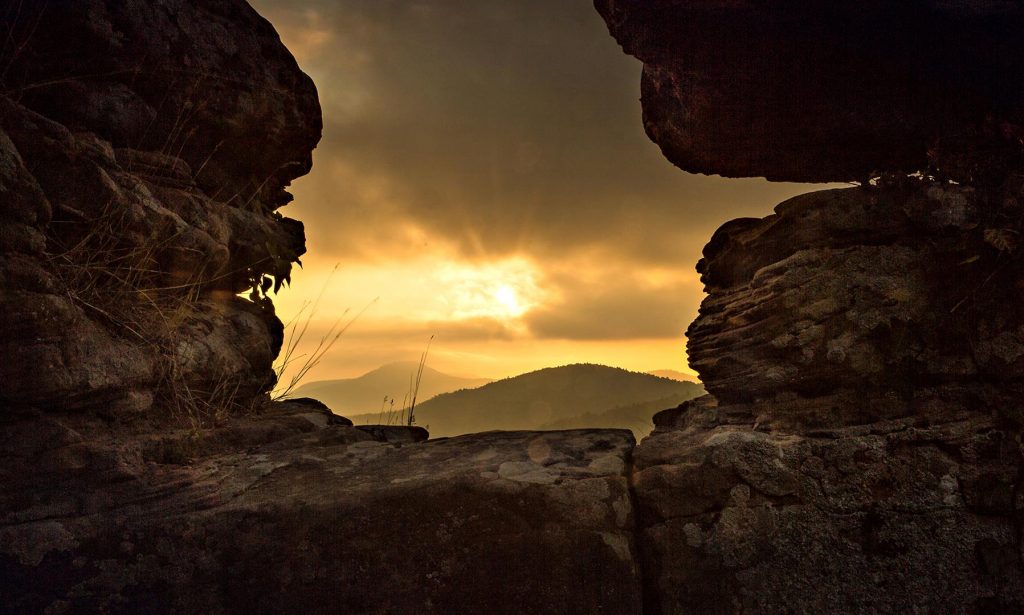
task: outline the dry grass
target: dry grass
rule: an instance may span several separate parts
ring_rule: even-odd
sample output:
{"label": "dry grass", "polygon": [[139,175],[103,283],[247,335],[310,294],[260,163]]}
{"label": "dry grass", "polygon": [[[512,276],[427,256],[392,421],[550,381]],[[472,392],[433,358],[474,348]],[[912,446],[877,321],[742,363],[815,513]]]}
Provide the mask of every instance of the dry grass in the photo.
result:
{"label": "dry grass", "polygon": [[243,391],[243,378],[227,374],[216,374],[200,385],[185,372],[176,351],[185,340],[184,333],[189,322],[201,322],[203,289],[224,274],[211,275],[204,271],[196,272],[180,284],[168,285],[164,282],[167,275],[158,262],[157,255],[177,239],[178,235],[130,240],[129,212],[110,203],[99,214],[91,217],[83,215],[74,222],[53,222],[57,227],[50,237],[50,264],[60,279],[69,299],[113,332],[144,348],[148,356],[155,358],[158,403],[169,411],[171,417],[195,430],[221,424],[231,415],[249,410],[256,401],[250,391]]}
{"label": "dry grass", "polygon": [[[289,398],[296,388],[302,383],[309,373],[317,367],[342,336],[379,298],[373,300],[345,323],[345,318],[351,312],[348,308],[335,320],[327,332],[309,352],[299,354],[299,348],[318,312],[323,295],[339,266],[335,265],[315,300],[304,304],[295,316],[286,326],[287,333],[285,343],[274,369],[277,376],[278,385],[271,394],[272,399],[276,401]],[[287,381],[284,376],[293,365],[297,366]]]}
{"label": "dry grass", "polygon": [[379,415],[378,423],[384,425],[404,425],[411,426],[415,425],[415,408],[423,373],[434,336],[432,335],[428,340],[426,348],[421,355],[415,374],[410,373],[410,380],[408,389],[404,395],[402,403],[396,411],[395,407],[395,399],[385,396]]}

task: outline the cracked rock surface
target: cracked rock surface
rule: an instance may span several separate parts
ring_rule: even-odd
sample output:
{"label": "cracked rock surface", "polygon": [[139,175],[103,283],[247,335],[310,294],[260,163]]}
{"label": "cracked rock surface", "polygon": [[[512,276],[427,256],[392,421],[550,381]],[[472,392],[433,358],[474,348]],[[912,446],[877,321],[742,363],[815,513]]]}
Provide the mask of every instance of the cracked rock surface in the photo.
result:
{"label": "cracked rock surface", "polygon": [[654,613],[906,613],[1008,613],[1024,606],[1024,575],[1020,563],[1020,442],[1002,422],[951,403],[945,420],[912,417],[800,433],[762,428],[737,408],[721,407],[708,395],[658,417],[659,427],[637,450],[634,480],[638,510],[638,539],[645,576],[645,608]]}
{"label": "cracked rock surface", "polygon": [[[633,510],[628,484],[633,438],[628,430],[587,430],[556,432],[496,432],[407,444],[383,442],[316,405],[288,403],[275,405],[263,415],[242,417],[197,439],[186,432],[85,439],[82,434],[51,418],[12,426],[1,450],[5,460],[0,476],[7,487],[0,498],[0,598],[9,612],[244,612],[381,613],[422,612],[641,613],[640,576],[635,555]],[[50,432],[47,444],[25,447],[18,429]]]}
{"label": "cracked rock surface", "polygon": [[103,413],[114,418],[145,414],[175,391],[230,389],[241,406],[275,384],[271,364],[281,345],[282,326],[268,301],[260,305],[235,297],[268,275],[282,281],[305,248],[302,224],[275,211],[291,198],[283,188],[311,168],[311,152],[320,138],[321,118],[315,87],[281,43],[271,26],[241,0],[122,2],[118,0],[58,0],[49,2],[0,2],[0,32],[5,37],[0,112],[0,319],[7,333],[0,343],[0,401],[4,412],[43,408]]}

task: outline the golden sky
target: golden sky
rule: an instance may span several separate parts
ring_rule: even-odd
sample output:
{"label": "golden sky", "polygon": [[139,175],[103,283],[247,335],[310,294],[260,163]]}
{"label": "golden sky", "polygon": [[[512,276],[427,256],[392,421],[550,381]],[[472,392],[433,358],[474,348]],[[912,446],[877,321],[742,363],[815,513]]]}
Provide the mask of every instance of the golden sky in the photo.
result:
{"label": "golden sky", "polygon": [[687,371],[683,334],[703,296],[694,266],[713,230],[730,218],[767,215],[779,201],[808,190],[808,186],[690,175],[671,166],[644,134],[639,101],[640,63],[622,53],[588,0],[250,0],[271,22],[319,89],[326,127],[310,174],[293,185],[296,201],[281,212],[306,223],[308,253],[289,287],[274,300],[285,323],[307,302],[323,292],[319,310],[305,338],[314,343],[347,308],[357,313],[377,298],[307,380],[355,376],[391,361],[416,360],[433,334],[429,365],[452,374],[498,378],[565,363],[592,362],[638,370],[671,369]]}

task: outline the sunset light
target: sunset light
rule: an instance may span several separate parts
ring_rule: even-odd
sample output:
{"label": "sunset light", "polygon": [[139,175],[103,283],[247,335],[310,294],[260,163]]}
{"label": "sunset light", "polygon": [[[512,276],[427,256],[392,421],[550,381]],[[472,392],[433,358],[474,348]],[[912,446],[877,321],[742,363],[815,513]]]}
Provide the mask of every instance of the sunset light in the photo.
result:
{"label": "sunset light", "polygon": [[774,1],[695,0],[0,0],[0,614],[79,613],[369,615],[1024,614],[1024,0]]}
{"label": "sunset light", "polygon": [[[325,120],[323,139],[313,154],[315,171],[294,184],[295,201],[280,212],[305,224],[307,252],[289,287],[273,298],[279,316],[287,322],[322,291],[321,305],[305,341],[313,347],[341,314],[368,308],[309,377],[314,380],[358,376],[392,361],[416,361],[433,335],[429,365],[448,373],[495,378],[572,362],[590,362],[642,371],[666,369],[693,375],[686,362],[684,333],[704,293],[694,266],[713,230],[730,217],[766,215],[773,204],[803,190],[794,184],[686,175],[671,165],[637,125],[636,85],[641,64],[607,43],[607,27],[588,2],[505,4],[294,2],[258,0],[253,4],[273,23],[317,85]],[[573,31],[573,44],[556,43]]]}
{"label": "sunset light", "polygon": [[514,259],[499,262],[470,265],[456,264],[445,266],[437,276],[442,285],[442,299],[450,308],[449,317],[457,320],[483,317],[504,320],[511,320],[523,315],[539,303],[543,295],[535,280],[536,274],[534,268],[524,260]]}

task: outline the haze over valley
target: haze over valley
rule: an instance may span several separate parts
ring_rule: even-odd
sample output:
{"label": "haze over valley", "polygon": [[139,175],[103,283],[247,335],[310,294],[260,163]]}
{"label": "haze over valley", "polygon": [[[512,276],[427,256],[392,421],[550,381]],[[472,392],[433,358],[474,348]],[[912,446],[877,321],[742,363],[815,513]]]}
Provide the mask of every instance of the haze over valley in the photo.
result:
{"label": "haze over valley", "polygon": [[[451,376],[428,367],[424,368],[414,411],[416,424],[427,427],[432,437],[442,437],[491,430],[540,430],[600,427],[631,429],[639,439],[652,429],[651,417],[656,413],[703,394],[703,388],[697,383],[599,365],[577,364],[544,369],[497,381]],[[294,397],[309,396],[320,400],[358,424],[406,424],[418,364],[406,362],[385,365],[358,378],[313,382],[298,388]]]}

